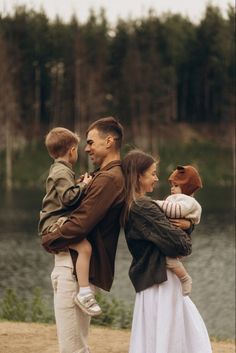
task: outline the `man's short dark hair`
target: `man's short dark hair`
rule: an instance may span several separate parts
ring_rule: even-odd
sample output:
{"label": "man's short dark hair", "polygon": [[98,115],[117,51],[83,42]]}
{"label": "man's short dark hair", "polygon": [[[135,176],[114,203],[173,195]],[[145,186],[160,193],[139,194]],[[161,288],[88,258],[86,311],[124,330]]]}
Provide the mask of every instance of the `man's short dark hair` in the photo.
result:
{"label": "man's short dark hair", "polygon": [[123,128],[121,124],[113,117],[104,117],[93,122],[88,128],[86,132],[86,136],[90,130],[96,129],[102,134],[106,135],[111,134],[115,139],[117,149],[120,149],[122,145],[123,137]]}

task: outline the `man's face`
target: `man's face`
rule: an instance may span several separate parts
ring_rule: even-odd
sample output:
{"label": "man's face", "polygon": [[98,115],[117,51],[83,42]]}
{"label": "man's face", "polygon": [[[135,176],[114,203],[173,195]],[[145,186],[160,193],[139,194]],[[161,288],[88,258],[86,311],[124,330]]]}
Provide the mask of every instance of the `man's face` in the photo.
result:
{"label": "man's face", "polygon": [[93,129],[88,132],[87,139],[87,143],[85,149],[85,150],[89,155],[92,162],[94,164],[98,166],[101,166],[104,160],[107,156],[109,150],[107,144],[107,137],[104,137],[97,129]]}

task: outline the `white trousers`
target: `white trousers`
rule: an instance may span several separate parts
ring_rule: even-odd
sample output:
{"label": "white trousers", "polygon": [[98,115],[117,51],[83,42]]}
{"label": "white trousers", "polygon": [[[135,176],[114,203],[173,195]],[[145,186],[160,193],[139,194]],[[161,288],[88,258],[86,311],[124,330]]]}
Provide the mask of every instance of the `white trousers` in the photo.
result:
{"label": "white trousers", "polygon": [[72,268],[63,266],[55,266],[51,275],[52,284],[54,292],[54,307],[57,330],[58,341],[59,343],[59,353],[89,353],[88,343],[87,345],[88,332],[90,321],[90,317],[82,312],[74,303],[74,297],[78,290],[78,284],[72,272]]}

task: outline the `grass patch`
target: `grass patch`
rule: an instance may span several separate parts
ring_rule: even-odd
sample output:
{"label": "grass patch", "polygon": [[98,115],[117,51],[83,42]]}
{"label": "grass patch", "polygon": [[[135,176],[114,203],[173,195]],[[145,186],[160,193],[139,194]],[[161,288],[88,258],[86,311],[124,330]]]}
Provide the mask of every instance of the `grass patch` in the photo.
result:
{"label": "grass patch", "polygon": [[40,288],[34,288],[33,295],[31,299],[23,298],[16,294],[16,292],[12,289],[6,289],[2,300],[0,303],[0,319],[10,321],[31,322],[50,323],[54,322],[54,317],[52,312],[45,302],[42,297],[41,290]]}
{"label": "grass patch", "polygon": [[[0,302],[0,320],[4,320],[18,322],[27,322],[50,323],[54,323],[54,313],[44,300],[42,296],[42,292],[40,288],[35,288],[33,292],[33,296],[29,299],[20,296],[12,289],[6,289],[3,298]],[[106,296],[99,293],[97,299],[103,311],[100,316],[92,318],[92,324],[101,326],[117,328],[131,328],[132,312],[131,307],[120,301],[114,298],[109,298]]]}
{"label": "grass patch", "polygon": [[107,326],[117,328],[121,328],[123,329],[131,327],[132,317],[132,308],[126,304],[122,301],[115,298],[109,298],[99,293],[96,298],[100,305],[102,310],[102,314],[92,319],[92,324],[103,326]]}
{"label": "grass patch", "polygon": [[163,183],[177,165],[185,165],[190,164],[196,167],[199,171],[204,184],[211,185],[225,186],[232,185],[234,181],[233,176],[233,154],[231,149],[221,147],[208,143],[193,142],[188,144],[168,145],[170,146],[163,145],[159,147],[160,163],[159,167],[160,171],[160,179]]}

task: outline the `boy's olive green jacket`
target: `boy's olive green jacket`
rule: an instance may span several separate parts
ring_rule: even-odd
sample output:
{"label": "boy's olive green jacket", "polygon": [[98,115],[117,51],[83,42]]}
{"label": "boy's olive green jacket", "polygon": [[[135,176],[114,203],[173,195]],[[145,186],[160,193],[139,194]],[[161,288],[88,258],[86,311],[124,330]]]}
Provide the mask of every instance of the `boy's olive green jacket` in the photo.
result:
{"label": "boy's olive green jacket", "polygon": [[133,258],[129,271],[129,275],[136,291],[139,292],[155,284],[161,283],[167,280],[166,261],[166,256],[175,258],[176,257],[189,255],[191,252],[191,238],[186,232],[172,225],[166,217],[163,212],[157,204],[149,198],[145,197],[138,200],[132,204],[128,220],[125,226],[125,233],[127,244]]}
{"label": "boy's olive green jacket", "polygon": [[[41,237],[43,247],[49,252],[55,253],[67,249],[70,244],[78,243],[85,238],[90,241],[92,248],[92,255],[90,263],[90,282],[96,286],[105,290],[109,291],[113,282],[114,274],[114,265],[117,246],[120,229],[120,214],[123,206],[124,198],[124,179],[121,168],[121,161],[113,161],[101,169],[96,172],[94,177],[86,189],[82,197],[80,205],[71,214],[67,221],[57,230],[53,232],[45,234]],[[71,250],[72,260],[75,265],[77,253]]]}

